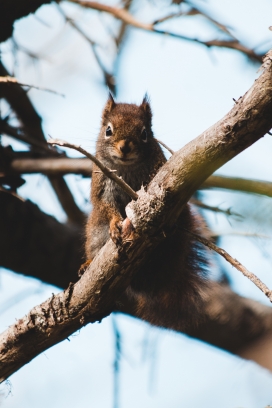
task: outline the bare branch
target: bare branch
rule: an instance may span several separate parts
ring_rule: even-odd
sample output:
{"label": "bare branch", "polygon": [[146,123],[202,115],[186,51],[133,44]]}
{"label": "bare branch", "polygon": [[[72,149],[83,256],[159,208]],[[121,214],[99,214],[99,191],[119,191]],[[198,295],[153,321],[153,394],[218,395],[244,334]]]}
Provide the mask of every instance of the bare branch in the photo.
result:
{"label": "bare branch", "polygon": [[[41,212],[38,207],[28,200],[23,202],[9,194],[3,194],[0,198],[0,213],[6,216],[0,218],[0,265],[19,273],[40,279],[44,282],[60,287],[67,287],[69,283],[76,280],[75,272],[83,261],[83,253],[80,238],[82,231],[74,226],[60,223],[52,217]],[[204,309],[205,318],[196,325],[186,327],[186,333],[216,346],[235,353],[246,345],[272,331],[272,309],[253,300],[244,298],[236,294],[227,286],[209,282],[209,290],[205,295]],[[135,316],[135,306],[132,299],[123,296],[116,304],[118,310]],[[28,239],[26,239],[25,232],[26,228],[28,232]],[[173,328],[179,331],[179,326]]]}
{"label": "bare branch", "polygon": [[[41,173],[47,175],[79,174],[87,177],[91,177],[92,171],[92,164],[86,158],[46,158],[42,159],[20,158],[15,157],[5,169],[5,172],[15,174],[24,174]],[[268,197],[272,197],[272,183],[266,181],[241,178],[235,178],[217,175],[215,176],[210,176],[198,189],[208,189],[213,188],[224,189],[268,196]],[[235,215],[240,216],[229,210],[224,210],[213,208],[213,211],[222,212],[226,213],[228,215]],[[14,132],[16,139],[17,137],[17,130],[8,125]],[[27,142],[27,137],[23,136],[21,140]],[[55,153],[45,148],[50,154]],[[7,134],[12,135],[9,130]],[[43,144],[39,147],[43,148]],[[2,129],[0,123],[0,130]],[[29,143],[33,141],[30,139]]]}
{"label": "bare branch", "polygon": [[234,178],[222,176],[211,176],[202,184],[201,189],[211,188],[215,188],[233,190],[242,192],[258,194],[267,196],[272,198],[272,183],[264,181],[258,180],[253,180],[241,178]]}
{"label": "bare branch", "polygon": [[78,151],[87,157],[93,162],[94,162],[97,167],[108,177],[116,182],[133,200],[137,200],[138,196],[136,192],[120,177],[115,174],[114,171],[116,170],[112,170],[105,166],[94,156],[81,147],[81,146],[69,143],[65,141],[54,139],[50,139],[52,140],[48,140],[48,143],[52,145],[57,145],[65,147],[71,148]]}
{"label": "bare branch", "polygon": [[206,204],[199,200],[193,198],[189,201],[193,204],[205,210],[211,211],[213,212],[220,213],[224,214],[228,216],[242,217],[241,215],[232,211],[231,208],[226,209],[222,209],[216,206],[211,206]]}
{"label": "bare branch", "polygon": [[[90,177],[92,173],[92,164],[89,159],[85,158],[59,158],[55,159],[51,158],[43,158],[32,159],[28,158],[24,159],[18,159],[14,158],[11,162],[5,169],[5,172],[15,174],[26,174],[41,173],[47,175],[55,175],[77,174],[85,176]],[[0,166],[0,172],[1,170],[1,164]]]}
{"label": "bare branch", "polygon": [[203,11],[199,9],[198,10],[195,6],[186,14],[189,16],[197,15],[201,15],[204,17],[216,26],[222,31],[229,35],[230,37],[235,38],[231,32],[229,30],[227,26],[220,23],[214,19],[209,16],[208,14]]}
{"label": "bare branch", "polygon": [[78,4],[84,7],[104,12],[111,14],[116,18],[123,21],[125,23],[137,28],[163,35],[181,39],[188,41],[193,42],[209,47],[215,46],[218,47],[223,47],[237,50],[242,52],[250,58],[255,60],[261,63],[263,55],[258,55],[252,50],[246,47],[236,40],[220,40],[202,41],[195,38],[192,38],[163,30],[156,29],[153,24],[144,23],[137,20],[126,10],[121,8],[109,6],[107,5],[91,1],[79,0],[69,0],[70,2]]}
{"label": "bare branch", "polygon": [[55,94],[60,96],[65,97],[65,95],[57,92],[53,90],[42,87],[26,84],[19,82],[16,78],[8,76],[0,76],[0,83],[15,84],[25,87],[32,88],[39,90],[44,91]]}
{"label": "bare branch", "polygon": [[[0,83],[0,97],[5,98],[17,115],[19,120],[22,121],[24,133],[30,137],[47,146],[41,124],[41,119],[31,102],[25,90],[18,84],[14,83],[12,87],[8,85],[10,84]],[[85,216],[76,204],[76,203],[65,181],[66,180],[61,180],[61,176],[55,177],[51,180],[49,175],[49,180],[54,190],[63,209],[67,211],[72,210],[66,214],[71,222],[79,224],[85,222]],[[4,66],[0,60],[0,76],[10,76]]]}
{"label": "bare branch", "polygon": [[268,298],[272,303],[272,290],[271,290],[254,274],[246,269],[239,261],[235,259],[223,249],[217,246],[213,243],[205,238],[186,230],[188,234],[192,235],[195,239],[214,251],[220,255],[233,266],[238,270],[243,273],[243,275],[253,282]]}
{"label": "bare branch", "polygon": [[[5,169],[5,172],[15,174],[25,174],[40,173],[48,175],[80,174],[87,177],[91,177],[92,171],[92,165],[88,159],[82,158],[46,158],[42,159],[30,158],[17,158],[15,157]],[[211,175],[198,189],[208,189],[213,188],[224,189],[268,196],[268,197],[272,197],[272,183],[267,181],[241,178],[235,178],[216,175],[217,176]],[[26,136],[17,133],[17,129],[7,125],[7,134],[12,135],[17,138],[22,137],[21,140],[30,143],[35,139],[28,140]],[[38,141],[34,143],[38,146],[45,150],[51,155],[56,153],[49,149],[41,143],[41,147]],[[229,210],[221,210],[217,211],[214,207],[213,211],[222,212],[228,215],[235,215],[240,216]],[[165,145],[165,148],[173,152],[172,150]],[[2,130],[0,122],[0,132]],[[159,143],[161,142],[156,139]]]}
{"label": "bare branch", "polygon": [[62,224],[53,217],[42,212],[35,204],[28,200],[23,200],[16,195],[5,192],[0,192],[0,213],[5,215],[0,217],[0,266],[13,271],[39,279],[46,283],[54,285],[58,287],[67,287],[70,281],[74,282],[78,279],[77,275],[77,271],[84,260],[84,252],[82,242],[83,232],[83,228],[71,223]]}
{"label": "bare branch", "polygon": [[183,11],[181,11],[174,13],[170,13],[160,18],[153,21],[152,24],[154,26],[158,24],[162,23],[171,19],[177,18],[181,16],[185,16],[189,15],[189,14]]}
{"label": "bare branch", "polygon": [[8,328],[0,337],[0,368],[2,381],[47,348],[61,341],[87,323],[100,320],[114,310],[114,303],[122,294],[134,275],[146,260],[150,251],[165,239],[164,231],[173,228],[187,202],[194,192],[210,174],[262,137],[272,126],[271,112],[272,108],[272,52],[268,52],[264,62],[262,75],[256,80],[251,88],[239,101],[225,117],[175,154],[164,165],[146,188],[139,191],[137,200],[130,202],[126,208],[126,213],[135,229],[129,241],[124,242],[118,249],[110,239],[97,255],[80,279],[75,285],[70,284],[66,291],[53,296],[41,305],[35,307],[24,317]]}
{"label": "bare branch", "polygon": [[69,0],[70,2],[78,4],[84,7],[89,8],[100,11],[106,12],[113,15],[116,18],[123,21],[126,24],[134,26],[134,27],[150,31],[154,30],[153,29],[153,25],[151,24],[147,24],[140,22],[133,17],[126,9],[122,8],[114,7],[103,4],[97,2],[80,0]]}
{"label": "bare branch", "polygon": [[[120,46],[122,43],[123,39],[124,39],[127,26],[127,23],[123,21],[122,22],[122,23],[117,36],[116,35],[115,41],[117,48],[117,55],[119,54],[120,50]],[[130,7],[132,4],[132,0],[126,0],[124,5],[123,8],[124,10],[129,11]]]}
{"label": "bare branch", "polygon": [[58,6],[58,9],[64,18],[66,22],[70,24],[91,46],[93,54],[97,62],[97,63],[103,74],[105,83],[114,94],[115,92],[115,80],[112,74],[108,73],[106,69],[102,63],[102,62],[96,49],[97,44],[92,40],[90,38],[80,27],[74,20],[68,17],[60,6]]}
{"label": "bare branch", "polygon": [[219,233],[214,232],[211,234],[212,238],[216,238],[226,236],[238,236],[240,237],[251,238],[266,239],[271,240],[272,238],[272,236],[257,233],[253,232],[237,231],[233,231],[229,232],[221,232],[223,233],[217,232]]}
{"label": "bare branch", "polygon": [[155,138],[156,141],[160,144],[173,155],[174,154],[174,150],[173,150],[170,148],[163,142]]}

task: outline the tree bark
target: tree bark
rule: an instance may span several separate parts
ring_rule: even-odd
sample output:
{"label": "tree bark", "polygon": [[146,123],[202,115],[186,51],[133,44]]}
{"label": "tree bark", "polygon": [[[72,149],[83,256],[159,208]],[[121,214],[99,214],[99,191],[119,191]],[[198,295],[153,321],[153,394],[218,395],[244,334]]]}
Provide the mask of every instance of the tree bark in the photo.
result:
{"label": "tree bark", "polygon": [[34,308],[24,317],[8,328],[0,337],[0,376],[2,381],[47,348],[61,341],[87,323],[100,320],[113,310],[115,301],[121,296],[133,276],[148,256],[148,252],[164,239],[164,233],[174,225],[187,201],[196,189],[218,168],[266,134],[272,124],[272,52],[268,52],[263,65],[263,73],[249,90],[225,117],[175,154],[170,159],[160,170],[148,186],[146,191],[142,188],[139,192],[137,201],[130,202],[125,211],[135,229],[132,237],[118,249],[110,239],[95,258],[81,278],[75,285],[69,285],[68,289]]}
{"label": "tree bark", "polygon": [[[0,213],[6,216],[0,218],[0,265],[19,273],[39,279],[46,283],[64,288],[68,286],[69,282],[78,280],[76,272],[83,261],[83,247],[82,242],[83,232],[79,229],[60,223],[50,216],[41,212],[37,206],[29,201],[24,202],[10,194],[0,192]],[[269,336],[272,331],[272,309],[250,299],[246,299],[236,294],[227,285],[211,283],[205,297],[205,311],[203,320],[196,326],[188,327],[184,332],[196,338],[231,352],[236,353],[244,352],[247,358],[253,357],[250,353],[254,341],[260,341],[265,336]],[[135,307],[132,300],[122,295],[114,310],[134,316]],[[261,359],[261,363],[266,367],[267,359]],[[254,351],[253,358],[258,361],[257,355]]]}

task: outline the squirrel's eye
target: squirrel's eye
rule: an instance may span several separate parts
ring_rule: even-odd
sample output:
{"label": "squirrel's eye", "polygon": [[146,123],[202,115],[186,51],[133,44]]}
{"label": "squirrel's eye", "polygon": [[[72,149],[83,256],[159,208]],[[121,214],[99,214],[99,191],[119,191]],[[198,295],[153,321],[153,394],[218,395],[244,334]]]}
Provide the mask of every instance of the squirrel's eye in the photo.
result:
{"label": "squirrel's eye", "polygon": [[142,130],[141,137],[144,142],[147,142],[147,132],[145,128]]}
{"label": "squirrel's eye", "polygon": [[106,136],[108,137],[112,135],[112,130],[110,126],[108,126],[106,130]]}

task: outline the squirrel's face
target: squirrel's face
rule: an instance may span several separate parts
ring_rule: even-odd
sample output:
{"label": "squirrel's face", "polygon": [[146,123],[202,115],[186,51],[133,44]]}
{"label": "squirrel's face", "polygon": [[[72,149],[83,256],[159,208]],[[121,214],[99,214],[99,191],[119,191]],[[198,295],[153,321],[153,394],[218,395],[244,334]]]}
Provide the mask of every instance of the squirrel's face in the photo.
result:
{"label": "squirrel's face", "polygon": [[150,144],[152,143],[153,135],[151,128],[151,120],[152,116],[150,106],[145,97],[140,106],[132,104],[119,104],[115,103],[111,95],[104,109],[102,119],[102,125],[98,141],[97,150],[100,157],[117,165],[122,165],[126,166],[133,165],[140,163],[149,157],[150,151]]}

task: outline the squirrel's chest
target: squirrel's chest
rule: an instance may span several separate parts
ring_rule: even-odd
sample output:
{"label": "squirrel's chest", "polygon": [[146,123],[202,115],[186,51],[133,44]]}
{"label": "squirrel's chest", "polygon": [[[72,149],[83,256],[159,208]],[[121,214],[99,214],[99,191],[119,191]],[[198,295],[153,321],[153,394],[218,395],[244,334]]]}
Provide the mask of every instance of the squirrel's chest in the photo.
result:
{"label": "squirrel's chest", "polygon": [[[112,180],[106,178],[104,181],[103,201],[104,200],[114,207],[117,208],[123,217],[125,216],[124,210],[127,204],[131,201],[131,197],[126,193]],[[118,172],[118,175],[122,177],[122,178],[134,191],[138,190],[149,181],[147,173],[139,171],[137,172],[129,171],[131,172],[121,172],[123,173]]]}

